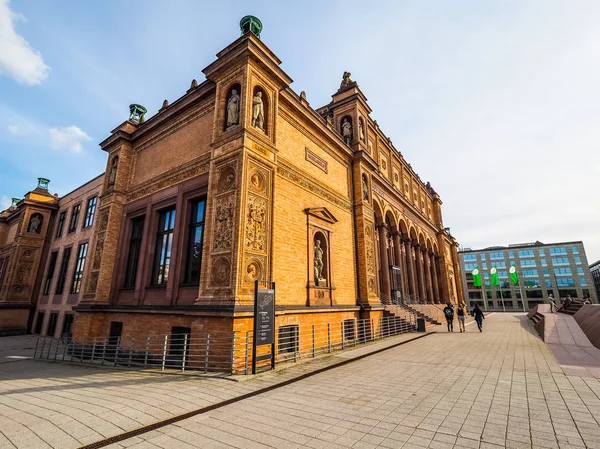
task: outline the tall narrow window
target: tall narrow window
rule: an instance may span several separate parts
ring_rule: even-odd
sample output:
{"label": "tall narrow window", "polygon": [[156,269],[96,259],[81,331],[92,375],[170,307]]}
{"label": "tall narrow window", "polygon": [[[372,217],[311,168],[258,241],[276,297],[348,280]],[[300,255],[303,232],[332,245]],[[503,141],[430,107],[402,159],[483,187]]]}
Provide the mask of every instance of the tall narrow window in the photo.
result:
{"label": "tall narrow window", "polygon": [[64,228],[64,223],[65,225],[67,211],[62,211],[59,216],[58,222],[57,225],[56,238],[62,237],[62,233]]}
{"label": "tall narrow window", "polygon": [[48,295],[49,293],[54,274],[56,266],[58,251],[56,251],[51,254],[45,285],[44,283],[43,295]]}
{"label": "tall narrow window", "polygon": [[68,232],[71,233],[75,231],[77,227],[79,218],[81,205],[77,203],[73,208],[70,222]]}
{"label": "tall narrow window", "polygon": [[140,216],[132,220],[132,231],[130,241],[127,263],[125,281],[124,286],[128,288],[135,287],[140,250],[142,242],[143,229],[144,225],[144,216]]}
{"label": "tall narrow window", "polygon": [[74,314],[65,314],[61,333],[61,337],[66,337],[71,335],[72,334],[72,330],[74,318]]}
{"label": "tall narrow window", "polygon": [[192,203],[192,213],[190,223],[186,270],[185,283],[198,283],[200,279],[200,271],[202,256],[203,235],[205,215],[205,198]]}
{"label": "tall narrow window", "polygon": [[172,246],[175,217],[175,209],[161,212],[159,216],[159,223],[156,244],[156,249],[152,282],[153,285],[163,285],[167,283],[169,272]]}
{"label": "tall narrow window", "polygon": [[76,264],[71,285],[70,294],[76,294],[80,292],[82,279],[88,247],[88,243],[84,243],[79,245],[78,249],[77,256]]}
{"label": "tall narrow window", "polygon": [[67,271],[68,266],[71,252],[71,248],[64,248],[63,257],[61,263],[56,289],[55,293],[59,295],[63,293],[65,283],[66,279]]}
{"label": "tall narrow window", "polygon": [[47,329],[46,336],[50,337],[54,337],[56,330],[56,326],[58,319],[58,313],[50,313],[49,318],[48,328]]}
{"label": "tall narrow window", "polygon": [[44,312],[38,312],[37,315],[36,325],[35,328],[34,333],[37,334],[41,334],[43,322],[44,322]]}
{"label": "tall narrow window", "polygon": [[84,228],[92,225],[94,219],[97,201],[97,197],[93,197],[88,200],[84,222]]}

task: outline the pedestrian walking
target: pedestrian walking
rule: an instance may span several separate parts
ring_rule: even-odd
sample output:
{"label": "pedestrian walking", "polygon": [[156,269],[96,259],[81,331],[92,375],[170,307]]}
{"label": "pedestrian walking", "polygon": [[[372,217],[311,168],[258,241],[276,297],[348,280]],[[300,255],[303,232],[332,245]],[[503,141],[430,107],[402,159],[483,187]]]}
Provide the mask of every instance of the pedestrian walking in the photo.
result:
{"label": "pedestrian walking", "polygon": [[446,307],[445,307],[443,311],[446,319],[447,321],[448,332],[453,332],[454,311],[450,303],[448,303]]}
{"label": "pedestrian walking", "polygon": [[554,300],[553,295],[554,294],[550,293],[548,299],[548,301],[550,305],[551,313],[554,313],[556,310],[556,304]]}
{"label": "pedestrian walking", "polygon": [[479,307],[480,306],[476,303],[473,311],[473,315],[479,329],[481,333],[482,331],[482,323],[485,318],[483,313]]}
{"label": "pedestrian walking", "polygon": [[465,311],[464,304],[460,303],[457,309],[457,317],[459,325],[460,332],[466,332],[465,325]]}

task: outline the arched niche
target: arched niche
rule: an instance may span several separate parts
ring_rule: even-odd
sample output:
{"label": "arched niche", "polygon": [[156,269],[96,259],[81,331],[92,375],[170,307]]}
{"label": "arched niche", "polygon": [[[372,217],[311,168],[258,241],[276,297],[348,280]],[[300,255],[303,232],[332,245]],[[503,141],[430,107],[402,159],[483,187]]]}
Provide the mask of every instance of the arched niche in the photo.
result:
{"label": "arched niche", "polygon": [[359,117],[359,130],[358,128],[359,139],[364,142],[366,138],[366,131],[364,121],[362,117]]}
{"label": "arched niche", "polygon": [[361,177],[362,181],[362,195],[363,201],[364,201],[368,202],[370,197],[369,188],[368,176],[367,175],[363,173]]}
{"label": "arched niche", "polygon": [[344,141],[347,145],[351,145],[353,138],[353,124],[352,117],[346,114],[340,121],[340,133]]}
{"label": "arched niche", "polygon": [[239,126],[241,118],[241,85],[238,83],[234,83],[228,87],[224,101],[224,116],[223,121],[224,130],[228,130]]}
{"label": "arched niche", "polygon": [[40,234],[42,229],[43,222],[43,218],[42,214],[38,213],[35,213],[31,215],[27,229],[28,234],[29,233]]}
{"label": "arched niche", "polygon": [[314,270],[314,282],[316,286],[325,287],[330,283],[329,268],[329,246],[327,238],[324,232],[317,230],[314,234],[313,238]]}
{"label": "arched niche", "polygon": [[109,174],[108,185],[110,186],[114,186],[116,179],[117,172],[119,160],[118,156],[114,156],[111,161]]}
{"label": "arched niche", "polygon": [[269,113],[269,98],[265,90],[258,85],[253,88],[253,95],[251,113],[251,126],[268,134],[269,132],[269,125],[268,121]]}

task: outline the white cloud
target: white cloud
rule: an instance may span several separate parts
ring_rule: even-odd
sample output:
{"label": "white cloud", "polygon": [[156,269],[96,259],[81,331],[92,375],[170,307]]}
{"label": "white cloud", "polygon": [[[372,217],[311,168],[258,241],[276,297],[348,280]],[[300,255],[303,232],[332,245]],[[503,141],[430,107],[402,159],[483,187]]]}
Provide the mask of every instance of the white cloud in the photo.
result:
{"label": "white cloud", "polygon": [[9,9],[9,0],[0,0],[0,75],[5,75],[11,77],[21,84],[30,85],[36,85],[41,83],[48,75],[49,68],[44,62],[40,53],[32,48],[26,40],[16,32],[15,23],[18,20],[25,20],[22,15],[16,14]]}
{"label": "white cloud", "polygon": [[65,128],[50,128],[49,131],[52,149],[59,149],[57,150],[65,149],[77,153],[82,152],[82,143],[92,140],[90,136],[78,127],[74,126],[70,126]]}
{"label": "white cloud", "polygon": [[11,124],[7,126],[7,127],[10,133],[17,136],[22,136],[26,134],[25,130],[20,127],[19,125],[15,124]]}
{"label": "white cloud", "polygon": [[8,209],[12,203],[12,202],[7,196],[3,195],[0,199],[0,211],[2,211]]}

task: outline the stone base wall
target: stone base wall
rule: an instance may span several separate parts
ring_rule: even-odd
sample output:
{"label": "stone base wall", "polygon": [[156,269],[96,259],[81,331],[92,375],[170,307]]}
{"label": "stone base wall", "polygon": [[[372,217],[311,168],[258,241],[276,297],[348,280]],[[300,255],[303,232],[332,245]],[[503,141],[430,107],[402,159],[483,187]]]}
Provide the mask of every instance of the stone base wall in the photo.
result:
{"label": "stone base wall", "polygon": [[0,311],[0,336],[17,335],[22,335],[27,333],[27,327],[30,311],[30,309],[18,308],[19,309],[1,308]]}

